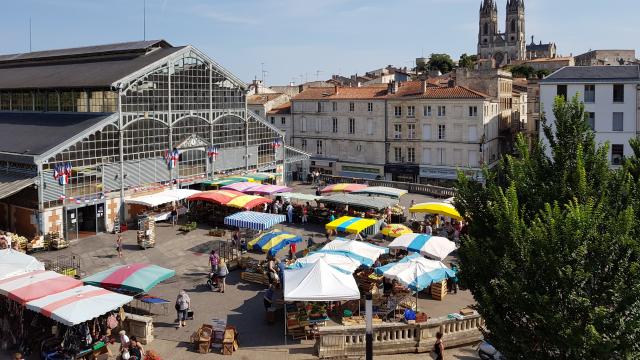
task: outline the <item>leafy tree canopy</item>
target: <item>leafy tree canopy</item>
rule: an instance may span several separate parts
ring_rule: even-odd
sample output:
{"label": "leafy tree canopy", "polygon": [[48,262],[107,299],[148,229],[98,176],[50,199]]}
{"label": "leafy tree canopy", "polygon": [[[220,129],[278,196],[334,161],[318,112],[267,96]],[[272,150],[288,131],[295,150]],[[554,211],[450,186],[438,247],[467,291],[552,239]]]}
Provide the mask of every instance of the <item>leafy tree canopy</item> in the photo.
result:
{"label": "leafy tree canopy", "polygon": [[478,59],[477,55],[467,55],[466,53],[461,55],[458,64],[459,67],[465,67],[463,68],[473,69]]}
{"label": "leafy tree canopy", "polygon": [[[621,169],[610,169],[608,159],[608,146],[598,146],[585,120],[584,106],[575,96],[570,102],[558,97],[552,107],[557,123],[552,127],[543,116],[543,131],[549,142],[550,156],[540,142],[530,150],[521,136],[517,141],[517,155],[504,157],[493,172],[486,171],[486,186],[467,180],[461,173],[455,205],[469,222],[468,235],[464,238],[460,249],[461,281],[474,295],[478,310],[486,322],[488,339],[509,359],[637,359],[640,353],[640,192],[640,162],[636,156],[629,158]],[[640,142],[634,141],[632,145],[636,155],[640,154]]]}
{"label": "leafy tree canopy", "polygon": [[427,69],[432,71],[439,70],[442,74],[447,73],[451,71],[454,67],[454,62],[449,54],[432,54],[427,64]]}

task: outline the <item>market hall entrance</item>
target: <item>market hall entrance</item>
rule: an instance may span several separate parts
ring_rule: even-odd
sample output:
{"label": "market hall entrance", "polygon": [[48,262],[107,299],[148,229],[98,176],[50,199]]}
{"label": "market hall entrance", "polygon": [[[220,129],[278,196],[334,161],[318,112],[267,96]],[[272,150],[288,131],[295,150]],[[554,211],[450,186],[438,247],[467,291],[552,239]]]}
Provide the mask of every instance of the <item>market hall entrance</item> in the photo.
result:
{"label": "market hall entrance", "polygon": [[70,209],[68,207],[65,212],[65,238],[68,240],[73,240],[92,236],[106,231],[105,218],[105,203],[99,203],[80,207]]}

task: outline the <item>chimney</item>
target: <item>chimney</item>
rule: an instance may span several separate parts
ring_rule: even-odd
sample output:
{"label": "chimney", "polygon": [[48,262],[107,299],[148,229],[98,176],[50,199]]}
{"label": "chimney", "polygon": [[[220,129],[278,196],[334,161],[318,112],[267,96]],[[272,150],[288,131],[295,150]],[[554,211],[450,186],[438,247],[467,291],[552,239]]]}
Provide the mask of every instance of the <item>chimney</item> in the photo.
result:
{"label": "chimney", "polygon": [[427,82],[426,80],[422,80],[421,83],[422,90],[422,94],[425,94],[427,90]]}
{"label": "chimney", "polygon": [[340,88],[336,85],[334,85],[334,95],[338,95],[338,90]]}
{"label": "chimney", "polygon": [[447,86],[450,88],[455,87],[455,80],[451,78],[448,81]]}
{"label": "chimney", "polygon": [[256,79],[253,80],[254,94],[256,94],[256,95],[260,93],[259,88],[260,81]]}

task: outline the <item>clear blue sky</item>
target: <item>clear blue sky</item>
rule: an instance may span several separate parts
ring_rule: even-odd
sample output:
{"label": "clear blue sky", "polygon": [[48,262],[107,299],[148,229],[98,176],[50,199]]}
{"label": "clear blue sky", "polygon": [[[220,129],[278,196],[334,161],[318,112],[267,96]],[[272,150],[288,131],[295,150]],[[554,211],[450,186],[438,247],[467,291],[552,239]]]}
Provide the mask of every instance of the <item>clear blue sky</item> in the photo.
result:
{"label": "clear blue sky", "polygon": [[[456,58],[462,53],[475,53],[477,37],[479,0],[159,0],[147,0],[147,39],[163,38],[175,45],[193,44],[247,82],[260,75],[262,62],[267,72],[267,84],[284,84],[302,79],[316,80],[316,71],[321,71],[320,78],[327,78],[334,73],[350,74],[379,68],[388,64],[408,67],[416,57],[436,52],[447,52]],[[22,0],[18,1],[2,1],[0,15],[0,54],[24,52],[29,50],[28,21],[32,17],[32,49],[40,50],[136,40],[143,39],[142,12],[143,0]],[[637,17],[640,12],[640,2],[636,0],[599,1],[593,0],[526,0],[528,39],[533,33],[537,40],[555,41],[561,54],[577,54],[593,48],[639,48],[640,28]],[[498,0],[501,29],[506,0]]]}

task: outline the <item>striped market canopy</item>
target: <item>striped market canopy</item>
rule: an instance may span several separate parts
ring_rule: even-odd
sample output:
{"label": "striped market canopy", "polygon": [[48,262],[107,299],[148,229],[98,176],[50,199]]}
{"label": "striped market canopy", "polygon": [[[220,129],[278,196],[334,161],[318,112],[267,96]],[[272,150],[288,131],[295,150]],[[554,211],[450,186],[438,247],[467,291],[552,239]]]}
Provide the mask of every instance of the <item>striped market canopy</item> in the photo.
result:
{"label": "striped market canopy", "polygon": [[272,200],[264,197],[253,195],[245,195],[234,198],[225,204],[227,206],[249,210],[266,203],[271,203]]}
{"label": "striped market canopy", "polygon": [[245,177],[251,178],[258,181],[262,181],[271,179],[275,178],[278,174],[272,173],[248,173],[243,175]]}
{"label": "striped market canopy", "polygon": [[251,193],[264,195],[268,195],[276,193],[282,193],[289,192],[293,189],[285,186],[275,185],[260,185],[260,186],[249,189],[248,192]]}
{"label": "striped market canopy", "polygon": [[117,309],[133,300],[132,296],[127,296],[104,289],[88,285],[56,293],[29,302],[25,305],[28,309],[39,313],[58,322],[67,326],[74,326],[95,318]]}
{"label": "striped market canopy", "polygon": [[23,305],[30,301],[77,287],[82,286],[82,282],[73,278],[50,271],[39,270],[30,272],[0,280],[0,294],[1,294]]}
{"label": "striped market canopy", "polygon": [[302,237],[278,230],[274,230],[259,236],[248,243],[248,248],[268,253],[272,256],[275,256],[280,250],[293,243],[298,243],[302,241]]}
{"label": "striped market canopy", "polygon": [[175,270],[169,269],[154,265],[143,263],[135,263],[126,265],[116,266],[83,279],[85,284],[96,286],[108,289],[131,293],[145,293],[155,286],[159,283],[172,277],[176,274]]}
{"label": "striped market canopy", "polygon": [[326,225],[326,229],[331,230],[350,233],[357,234],[370,227],[376,224],[376,220],[371,219],[367,219],[356,217],[343,216],[331,222]]}
{"label": "striped market canopy", "polygon": [[351,192],[364,189],[367,188],[367,185],[360,184],[342,183],[340,184],[335,184],[327,186],[321,190],[322,193],[333,192]]}
{"label": "striped market canopy", "polygon": [[353,191],[354,194],[377,195],[386,196],[395,198],[399,198],[409,192],[406,190],[398,189],[389,187],[379,186],[373,186],[360,190]]}
{"label": "striped market canopy", "polygon": [[441,260],[445,259],[448,255],[456,249],[455,243],[443,237],[427,235],[428,234],[406,234],[398,237],[389,244],[389,248],[405,249],[411,252],[416,252],[426,256]]}
{"label": "striped market canopy", "polygon": [[233,199],[246,194],[232,190],[214,190],[210,191],[201,192],[197,194],[191,196],[186,200],[193,201],[201,201],[212,202],[224,205]]}
{"label": "striped market canopy", "polygon": [[257,230],[265,230],[270,228],[275,225],[286,221],[286,216],[282,215],[248,211],[242,211],[228,216],[224,218],[224,224],[241,228],[247,228]]}
{"label": "striped market canopy", "polygon": [[394,279],[410,289],[414,291],[420,291],[428,287],[434,282],[438,282],[451,277],[455,277],[455,272],[446,267],[442,262],[433,260],[426,259],[419,254],[413,254],[404,258],[398,262],[392,263],[376,268],[376,273],[380,274],[389,279]]}
{"label": "striped market canopy", "polygon": [[324,253],[342,253],[361,262],[363,265],[372,266],[374,263],[381,255],[390,252],[387,248],[375,245],[365,242],[337,237],[322,248],[319,252]]}
{"label": "striped market canopy", "polygon": [[256,188],[262,186],[258,183],[252,182],[239,182],[231,184],[220,187],[222,188],[220,189],[233,190],[240,192],[245,192],[254,188]]}

